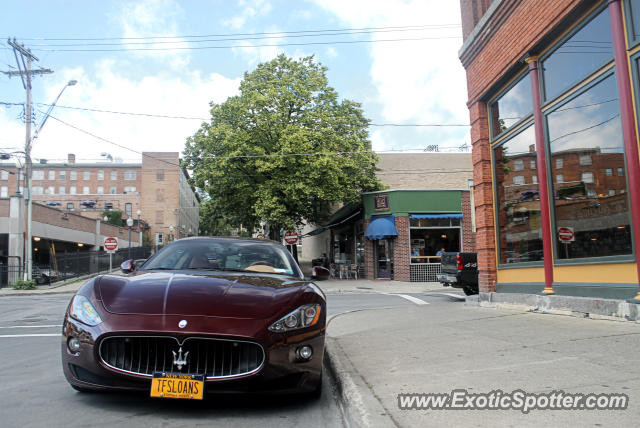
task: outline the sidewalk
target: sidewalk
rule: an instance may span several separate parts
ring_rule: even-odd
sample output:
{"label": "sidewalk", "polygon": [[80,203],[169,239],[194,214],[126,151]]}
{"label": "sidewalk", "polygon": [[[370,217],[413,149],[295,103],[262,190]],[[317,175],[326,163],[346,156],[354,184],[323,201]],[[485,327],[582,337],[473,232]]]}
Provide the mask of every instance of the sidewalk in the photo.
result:
{"label": "sidewalk", "polygon": [[[465,305],[434,305],[359,311],[335,316],[329,321],[326,354],[327,367],[337,381],[337,390],[350,425],[367,427],[460,426],[630,426],[637,424],[637,416],[640,412],[640,378],[635,375],[637,364],[637,351],[640,347],[640,325],[635,323],[602,321]],[[399,410],[399,393],[448,393],[456,389],[464,389],[472,393],[488,393],[498,389],[509,393],[516,390],[539,394],[560,390],[570,393],[625,393],[630,397],[628,410],[532,410],[528,415],[519,410]]]}
{"label": "sidewalk", "polygon": [[420,293],[436,291],[457,291],[458,289],[447,287],[443,287],[439,282],[408,282],[384,280],[374,280],[360,279],[356,280],[348,279],[331,279],[323,281],[314,281],[315,284],[328,294],[351,293],[378,293],[382,292],[395,293]]}
{"label": "sidewalk", "polygon": [[[98,274],[93,274],[65,281],[56,282],[49,285],[37,285],[35,290],[15,290],[10,287],[6,287],[0,288],[0,297],[7,296],[36,295],[59,294],[74,293],[86,283],[90,279],[100,274],[104,274],[109,273],[105,271]],[[118,270],[117,272],[114,268],[112,275],[124,275]]]}

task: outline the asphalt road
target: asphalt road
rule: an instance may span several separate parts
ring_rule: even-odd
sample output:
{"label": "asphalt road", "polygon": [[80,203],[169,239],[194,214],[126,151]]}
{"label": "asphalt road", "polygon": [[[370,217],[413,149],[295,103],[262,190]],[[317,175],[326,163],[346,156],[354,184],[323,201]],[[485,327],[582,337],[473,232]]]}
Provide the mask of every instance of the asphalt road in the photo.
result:
{"label": "asphalt road", "polygon": [[[304,426],[341,427],[343,423],[342,415],[330,382],[326,375],[322,398],[318,401],[278,396],[211,396],[202,402],[162,401],[138,394],[94,393],[84,394],[74,391],[67,383],[61,371],[59,348],[62,317],[71,294],[57,295],[5,297],[0,298],[0,376],[2,388],[2,419],[0,423],[3,427],[164,426],[176,427],[187,426],[229,426],[238,427],[259,425],[263,427]],[[363,292],[361,293],[328,294],[328,316],[357,310],[422,305],[461,304],[462,293],[388,294]]]}

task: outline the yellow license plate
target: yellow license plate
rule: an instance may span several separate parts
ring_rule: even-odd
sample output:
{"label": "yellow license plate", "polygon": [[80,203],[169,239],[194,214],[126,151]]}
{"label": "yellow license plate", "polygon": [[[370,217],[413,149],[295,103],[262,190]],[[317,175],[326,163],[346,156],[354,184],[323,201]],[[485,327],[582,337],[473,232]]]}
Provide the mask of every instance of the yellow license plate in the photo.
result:
{"label": "yellow license plate", "polygon": [[151,397],[164,398],[187,399],[203,399],[204,385],[204,375],[181,374],[156,372],[153,376],[151,387]]}

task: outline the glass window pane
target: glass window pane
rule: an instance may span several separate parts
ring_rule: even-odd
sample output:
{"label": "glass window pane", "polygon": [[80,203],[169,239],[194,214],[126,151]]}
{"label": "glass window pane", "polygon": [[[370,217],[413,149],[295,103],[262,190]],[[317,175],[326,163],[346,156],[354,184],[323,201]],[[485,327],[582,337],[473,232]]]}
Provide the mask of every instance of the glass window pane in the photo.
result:
{"label": "glass window pane", "polygon": [[[626,194],[626,183],[624,175],[613,176],[606,173],[607,169],[623,170],[625,165],[619,106],[617,102],[605,102],[617,96],[615,75],[606,78],[568,103],[559,107],[547,116],[551,157],[562,156],[567,167],[564,171],[564,182],[553,183],[556,228],[567,228],[573,232],[573,240],[557,240],[557,258],[567,259],[632,254],[629,218],[629,206]],[[609,189],[624,189],[619,193],[611,196]],[[590,160],[586,166],[583,161],[588,156]]]}
{"label": "glass window pane", "polygon": [[532,161],[537,161],[534,129],[531,125],[499,147],[494,149],[497,194],[500,256],[500,263],[512,263],[542,260],[542,248],[539,195],[538,184],[534,180],[535,170],[526,170],[515,173],[513,166],[517,160]]}
{"label": "glass window pane", "polygon": [[[607,62],[613,60],[613,48],[609,14],[606,8],[597,16],[570,38],[560,45],[542,64],[545,94],[545,100],[550,100],[585,78]],[[617,98],[617,94],[613,93],[612,98]]]}
{"label": "glass window pane", "polygon": [[496,137],[507,129],[532,113],[533,109],[532,105],[531,86],[529,75],[525,73],[525,76],[517,83],[490,105],[493,137]]}
{"label": "glass window pane", "polygon": [[[629,34],[628,37],[631,45],[640,41],[640,0],[629,0],[623,4],[625,4],[625,16],[627,17],[627,30]],[[626,7],[627,5],[631,7]]]}

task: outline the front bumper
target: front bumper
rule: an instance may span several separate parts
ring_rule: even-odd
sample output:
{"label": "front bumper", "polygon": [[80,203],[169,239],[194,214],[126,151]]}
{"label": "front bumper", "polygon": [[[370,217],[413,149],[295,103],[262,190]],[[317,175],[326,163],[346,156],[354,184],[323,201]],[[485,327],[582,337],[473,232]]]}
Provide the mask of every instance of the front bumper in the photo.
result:
{"label": "front bumper", "polygon": [[[315,330],[305,330],[301,333],[285,335],[270,334],[264,327],[260,329],[260,334],[247,335],[247,331],[254,331],[258,322],[261,326],[263,321],[247,320],[226,320],[224,331],[214,334],[210,332],[204,333],[194,321],[191,331],[173,332],[159,329],[155,330],[133,331],[110,325],[106,321],[95,327],[85,325],[67,316],[64,321],[61,348],[63,371],[68,382],[80,389],[150,391],[151,377],[138,374],[120,372],[109,367],[101,360],[98,349],[101,339],[113,335],[160,335],[164,336],[173,335],[180,338],[199,337],[234,339],[259,343],[264,349],[265,359],[261,368],[256,372],[227,379],[205,379],[205,393],[261,392],[265,391],[280,392],[312,392],[321,381],[324,346],[324,326]],[[314,352],[310,360],[302,361],[296,356],[296,350],[303,345],[310,345]],[[73,353],[68,346],[68,339],[73,336],[80,340],[80,351]],[[177,325],[178,320],[165,320],[171,316],[165,316],[162,325]],[[117,324],[127,325],[126,316],[119,316]]]}

